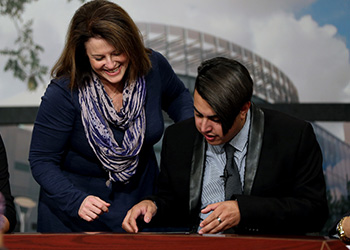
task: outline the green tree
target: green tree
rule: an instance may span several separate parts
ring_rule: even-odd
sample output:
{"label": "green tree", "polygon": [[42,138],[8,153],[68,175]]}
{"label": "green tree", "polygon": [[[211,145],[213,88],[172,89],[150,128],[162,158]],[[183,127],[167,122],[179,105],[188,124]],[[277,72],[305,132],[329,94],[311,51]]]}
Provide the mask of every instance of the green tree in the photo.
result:
{"label": "green tree", "polygon": [[[14,42],[14,46],[10,48],[1,49],[0,54],[9,57],[4,67],[4,71],[12,71],[14,77],[17,78],[26,83],[29,90],[35,90],[40,82],[43,82],[43,76],[48,72],[48,67],[41,64],[40,57],[40,53],[44,53],[44,48],[38,44],[33,39],[33,19],[27,21],[22,18],[26,5],[37,1],[39,0],[0,0],[0,13],[2,16],[6,16],[10,18],[14,25],[17,33],[17,37]],[[82,3],[86,0],[78,0]],[[72,0],[68,0],[70,3]]]}

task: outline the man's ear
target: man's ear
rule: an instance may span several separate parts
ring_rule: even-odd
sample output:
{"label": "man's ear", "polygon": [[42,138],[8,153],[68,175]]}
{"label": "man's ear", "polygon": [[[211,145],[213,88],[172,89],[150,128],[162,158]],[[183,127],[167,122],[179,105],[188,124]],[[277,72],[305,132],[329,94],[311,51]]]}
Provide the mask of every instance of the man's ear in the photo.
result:
{"label": "man's ear", "polygon": [[242,107],[240,111],[240,112],[242,116],[243,114],[244,118],[250,108],[251,104],[251,102],[249,101],[245,103]]}

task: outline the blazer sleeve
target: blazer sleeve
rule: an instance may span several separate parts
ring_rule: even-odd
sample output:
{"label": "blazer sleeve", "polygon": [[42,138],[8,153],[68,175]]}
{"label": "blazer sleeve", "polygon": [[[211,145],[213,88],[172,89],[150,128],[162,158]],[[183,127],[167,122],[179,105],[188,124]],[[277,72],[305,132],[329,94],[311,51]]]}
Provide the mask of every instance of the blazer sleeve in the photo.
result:
{"label": "blazer sleeve", "polygon": [[13,231],[16,225],[17,221],[16,217],[16,213],[13,196],[11,194],[9,179],[8,165],[6,152],[4,144],[0,134],[0,191],[4,197],[5,201],[5,210],[4,214],[5,216],[9,221],[10,225],[9,232]]}
{"label": "blazer sleeve", "polygon": [[193,99],[188,89],[184,85],[183,83],[175,73],[166,58],[158,52],[152,50],[152,68],[160,74],[162,93],[162,109],[166,111],[171,119],[176,122],[177,122],[193,117]]}
{"label": "blazer sleeve", "polygon": [[77,113],[72,102],[72,92],[64,87],[55,80],[50,83],[42,99],[34,126],[29,155],[29,159],[33,177],[47,194],[56,201],[57,206],[63,211],[67,212],[71,217],[78,217],[78,210],[84,198],[88,195],[75,187],[69,179],[65,176],[60,167],[61,160],[65,152],[65,148],[70,138],[73,127],[74,119]]}

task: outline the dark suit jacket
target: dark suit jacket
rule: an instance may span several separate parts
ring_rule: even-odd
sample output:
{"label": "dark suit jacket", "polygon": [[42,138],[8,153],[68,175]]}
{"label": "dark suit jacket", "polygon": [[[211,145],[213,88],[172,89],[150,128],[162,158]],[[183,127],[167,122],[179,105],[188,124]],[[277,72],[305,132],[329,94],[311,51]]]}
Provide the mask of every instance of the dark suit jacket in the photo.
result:
{"label": "dark suit jacket", "polygon": [[10,224],[9,232],[13,231],[16,225],[17,221],[16,213],[13,196],[11,194],[11,190],[9,180],[9,175],[7,157],[5,148],[1,135],[0,136],[0,191],[2,194],[5,200],[5,210],[4,214],[7,219],[9,220]]}
{"label": "dark suit jacket", "polygon": [[[239,233],[303,234],[309,232],[319,232],[327,219],[328,213],[325,182],[322,167],[322,154],[311,124],[274,111],[258,108],[252,104],[252,117],[249,136],[245,176],[244,193],[240,195],[236,195],[241,215],[239,226],[235,230]],[[161,172],[159,179],[159,193],[151,198],[158,206],[157,214],[154,219],[164,226],[168,226],[197,228],[201,194],[203,172],[205,159],[205,141],[203,136],[196,130],[193,118],[169,127],[165,133],[162,147]]]}

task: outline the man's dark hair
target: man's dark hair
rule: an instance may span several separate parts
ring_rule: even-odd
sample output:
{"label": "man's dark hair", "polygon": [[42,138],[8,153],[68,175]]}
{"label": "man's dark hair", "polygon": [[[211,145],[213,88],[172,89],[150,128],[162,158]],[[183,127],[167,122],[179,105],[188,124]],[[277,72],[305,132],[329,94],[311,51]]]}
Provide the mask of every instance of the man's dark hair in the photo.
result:
{"label": "man's dark hair", "polygon": [[198,68],[198,75],[195,84],[195,89],[202,98],[209,104],[221,121],[224,136],[232,126],[234,121],[244,104],[250,101],[253,93],[253,81],[247,69],[242,64],[235,60],[222,57],[217,57],[204,61]]}

